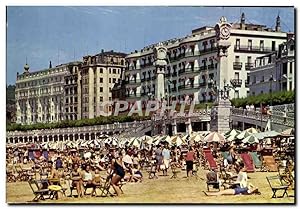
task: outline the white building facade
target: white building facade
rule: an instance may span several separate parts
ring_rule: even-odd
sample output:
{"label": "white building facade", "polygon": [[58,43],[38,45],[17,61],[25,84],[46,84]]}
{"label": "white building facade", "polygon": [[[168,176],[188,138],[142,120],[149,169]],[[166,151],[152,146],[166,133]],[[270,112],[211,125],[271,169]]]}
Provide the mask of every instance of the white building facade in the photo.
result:
{"label": "white building facade", "polygon": [[[227,66],[225,72],[220,72],[220,58],[217,45],[218,43],[216,31],[214,27],[204,27],[193,30],[191,35],[181,38],[165,41],[161,43],[168,51],[168,56],[166,69],[164,74],[165,84],[165,97],[178,102],[186,99],[193,100],[197,103],[213,101],[216,95],[212,86],[222,89],[226,85],[230,85],[234,87],[230,92],[230,98],[237,98],[246,97],[249,93],[249,73],[251,68],[254,67],[254,60],[258,57],[277,50],[279,45],[287,40],[287,33],[280,31],[280,18],[277,17],[275,29],[268,28],[263,25],[245,24],[245,15],[242,14],[240,23],[230,24],[230,28],[228,32],[229,36],[227,40],[229,46],[227,54]],[[125,72],[126,90],[126,99],[133,103],[137,100],[146,101],[155,96],[157,74],[154,64],[155,61],[154,50],[159,44],[153,44],[142,49],[142,50],[133,52],[126,57],[127,65]]]}
{"label": "white building facade", "polygon": [[259,57],[255,61],[255,67],[251,69],[250,74],[250,94],[255,95],[272,92],[281,91],[290,91],[294,90],[295,86],[295,55],[294,39],[290,38],[288,41],[283,43],[279,45],[278,51]]}

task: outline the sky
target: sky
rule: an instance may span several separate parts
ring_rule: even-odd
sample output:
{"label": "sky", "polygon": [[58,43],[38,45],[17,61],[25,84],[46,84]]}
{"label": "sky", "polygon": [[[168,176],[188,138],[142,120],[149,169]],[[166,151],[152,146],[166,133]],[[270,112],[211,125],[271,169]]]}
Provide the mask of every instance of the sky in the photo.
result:
{"label": "sky", "polygon": [[225,16],[229,22],[235,23],[239,21],[241,13],[244,12],[246,16],[246,23],[263,24],[273,28],[275,27],[275,20],[278,14],[280,15],[282,30],[294,32],[294,8],[290,7],[174,7],[155,7],[151,6],[133,7],[85,7],[67,6],[63,7],[31,6],[9,6],[7,9],[7,55],[7,84],[15,84],[17,71],[22,74],[26,59],[31,72],[48,68],[50,59],[53,66],[76,60],[82,60],[82,57],[88,54],[93,55],[99,53],[101,49],[118,51],[129,53],[135,50],[139,50],[145,46],[169,39],[183,37],[190,34],[193,29],[207,25],[214,26],[218,21],[221,16]]}

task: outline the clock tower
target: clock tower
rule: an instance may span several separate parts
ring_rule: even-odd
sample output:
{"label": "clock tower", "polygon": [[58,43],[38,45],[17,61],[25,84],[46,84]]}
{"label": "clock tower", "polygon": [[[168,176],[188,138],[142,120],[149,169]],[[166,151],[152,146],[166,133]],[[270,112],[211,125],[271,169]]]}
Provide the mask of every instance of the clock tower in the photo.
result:
{"label": "clock tower", "polygon": [[228,69],[228,58],[227,60],[228,52],[228,48],[229,48],[231,44],[228,39],[230,38],[230,36],[231,24],[229,24],[224,16],[223,15],[220,19],[219,23],[217,23],[215,27],[217,43],[218,55],[219,61],[218,70],[217,81],[217,85],[218,89],[223,89],[226,84],[230,82],[229,79],[228,74],[229,76]]}
{"label": "clock tower", "polygon": [[156,79],[155,98],[159,101],[161,101],[164,97],[165,99],[165,80],[164,78],[165,70],[167,63],[167,49],[168,48],[164,47],[160,42],[157,47],[154,50],[154,55],[156,60],[154,64],[156,69]]}

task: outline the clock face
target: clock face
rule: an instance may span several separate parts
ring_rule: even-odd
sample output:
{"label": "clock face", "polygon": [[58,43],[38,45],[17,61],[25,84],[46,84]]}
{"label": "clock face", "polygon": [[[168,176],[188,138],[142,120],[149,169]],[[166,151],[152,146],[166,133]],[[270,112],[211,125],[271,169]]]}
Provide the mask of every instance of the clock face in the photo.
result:
{"label": "clock face", "polygon": [[166,51],[162,49],[159,49],[157,54],[157,58],[160,59],[165,59],[166,57]]}
{"label": "clock face", "polygon": [[230,32],[228,28],[227,27],[223,27],[221,30],[221,34],[223,37],[224,38],[228,38],[230,34]]}

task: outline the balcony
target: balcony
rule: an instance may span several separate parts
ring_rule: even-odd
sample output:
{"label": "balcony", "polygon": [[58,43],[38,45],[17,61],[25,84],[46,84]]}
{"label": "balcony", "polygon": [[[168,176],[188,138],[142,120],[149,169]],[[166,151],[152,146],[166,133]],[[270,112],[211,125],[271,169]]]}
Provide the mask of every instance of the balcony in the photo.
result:
{"label": "balcony", "polygon": [[151,80],[151,77],[147,77],[146,80],[149,81]]}
{"label": "balcony", "polygon": [[189,57],[199,56],[200,54],[200,52],[186,52],[185,55],[186,58]]}
{"label": "balcony", "polygon": [[180,69],[178,72],[179,76],[180,75],[185,73],[185,67],[184,69]]}
{"label": "balcony", "polygon": [[166,79],[167,78],[171,77],[171,73],[167,72],[169,73],[165,74]]}
{"label": "balcony", "polygon": [[251,46],[241,45],[242,46],[235,45],[234,47],[234,51],[237,52],[244,52],[259,53],[265,54],[266,53],[272,52],[272,48],[268,47],[263,47],[255,46],[249,47]]}
{"label": "balcony", "polygon": [[254,63],[245,63],[245,69],[248,70],[249,70],[254,67]]}
{"label": "balcony", "polygon": [[240,79],[233,79],[230,81],[234,88],[235,87],[241,87],[242,83],[242,80]]}
{"label": "balcony", "polygon": [[153,75],[152,80],[156,80],[156,76],[154,76]]}
{"label": "balcony", "polygon": [[180,85],[178,88],[179,92],[181,90],[184,90],[197,89],[201,86],[198,84],[190,84],[186,85]]}
{"label": "balcony", "polygon": [[249,80],[245,80],[245,87],[249,87],[250,83],[250,81]]}
{"label": "balcony", "polygon": [[242,67],[242,63],[240,62],[234,62],[233,65],[234,70],[241,70]]}
{"label": "balcony", "polygon": [[126,81],[125,85],[126,83],[126,86],[131,87],[136,87],[141,85],[141,80],[129,80],[131,81]]}
{"label": "balcony", "polygon": [[209,47],[211,48],[207,48],[200,50],[200,54],[203,54],[215,52],[217,51],[217,47]]}
{"label": "balcony", "polygon": [[177,72],[176,71],[172,73],[172,77],[177,77]]}
{"label": "balcony", "polygon": [[141,96],[141,94],[137,93],[135,94],[127,94],[127,98],[140,98]]}
{"label": "balcony", "polygon": [[208,70],[210,70],[214,69],[214,64],[210,64],[209,66],[208,64]]}
{"label": "balcony", "polygon": [[173,92],[176,92],[177,91],[176,87],[175,87],[171,88],[172,93]]}
{"label": "balcony", "polygon": [[205,81],[203,83],[202,81],[199,85],[201,86],[199,87],[205,87],[207,84],[207,82]]}
{"label": "balcony", "polygon": [[200,67],[200,71],[203,71],[207,70],[207,66],[205,65],[206,66],[202,66]]}
{"label": "balcony", "polygon": [[146,80],[147,79],[143,78],[142,77],[141,82],[145,82]]}
{"label": "balcony", "polygon": [[194,67],[192,68],[186,68],[185,70],[185,74],[194,75],[198,75],[200,71],[200,68],[198,67]]}

